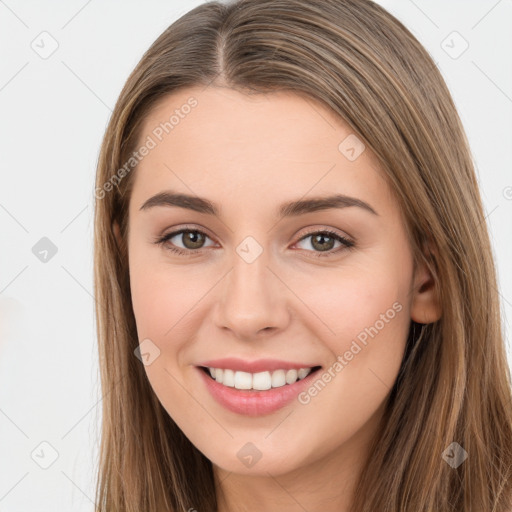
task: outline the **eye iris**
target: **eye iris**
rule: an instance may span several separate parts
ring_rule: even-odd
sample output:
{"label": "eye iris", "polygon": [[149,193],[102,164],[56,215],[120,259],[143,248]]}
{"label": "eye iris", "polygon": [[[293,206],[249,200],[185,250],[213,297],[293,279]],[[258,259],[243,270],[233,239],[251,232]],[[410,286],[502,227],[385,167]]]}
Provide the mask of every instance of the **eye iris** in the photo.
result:
{"label": "eye iris", "polygon": [[[333,237],[323,234],[312,235],[312,246],[322,251],[326,251],[332,249],[333,247],[334,241]],[[326,239],[330,239],[331,243],[326,245],[321,243],[317,247],[317,239],[321,239],[322,240]]]}
{"label": "eye iris", "polygon": [[[185,247],[192,249],[196,249],[201,247],[202,243],[204,243],[204,236],[200,232],[185,230],[182,234]],[[189,246],[189,241],[193,245]],[[196,240],[199,238],[199,241]]]}

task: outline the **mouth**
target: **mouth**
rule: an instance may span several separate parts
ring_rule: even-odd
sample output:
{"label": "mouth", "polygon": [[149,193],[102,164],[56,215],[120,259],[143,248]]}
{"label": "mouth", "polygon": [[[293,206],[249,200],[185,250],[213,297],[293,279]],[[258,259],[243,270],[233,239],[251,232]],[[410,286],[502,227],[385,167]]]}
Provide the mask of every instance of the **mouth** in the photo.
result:
{"label": "mouth", "polygon": [[292,385],[314,373],[321,369],[321,366],[307,367],[296,369],[278,369],[271,371],[265,371],[253,373],[228,369],[198,366],[210,379],[215,381],[223,386],[239,390],[252,391],[264,391]]}
{"label": "mouth", "polygon": [[310,386],[316,378],[321,366],[306,367],[295,369],[279,369],[254,373],[204,366],[195,366],[205,386],[205,389],[215,401],[225,409],[236,414],[254,417],[268,415],[275,412],[294,401],[298,395]]}

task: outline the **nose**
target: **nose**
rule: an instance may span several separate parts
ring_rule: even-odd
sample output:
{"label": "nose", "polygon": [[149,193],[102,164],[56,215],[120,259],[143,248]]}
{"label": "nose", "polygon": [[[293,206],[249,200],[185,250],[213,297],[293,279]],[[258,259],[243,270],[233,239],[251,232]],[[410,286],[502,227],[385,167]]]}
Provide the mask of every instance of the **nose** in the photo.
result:
{"label": "nose", "polygon": [[274,269],[269,268],[265,252],[254,261],[249,263],[237,255],[233,259],[233,267],[220,284],[219,292],[220,296],[216,306],[215,322],[220,329],[228,330],[239,339],[249,341],[286,328],[290,320],[287,288]]}

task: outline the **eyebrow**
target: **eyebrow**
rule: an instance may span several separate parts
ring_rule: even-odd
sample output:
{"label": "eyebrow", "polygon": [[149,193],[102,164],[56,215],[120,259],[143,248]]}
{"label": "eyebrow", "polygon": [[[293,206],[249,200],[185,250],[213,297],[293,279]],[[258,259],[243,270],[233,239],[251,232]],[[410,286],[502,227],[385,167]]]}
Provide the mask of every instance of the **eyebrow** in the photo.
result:
{"label": "eyebrow", "polygon": [[[305,200],[298,200],[285,203],[278,208],[278,214],[282,217],[293,217],[305,214],[328,209],[352,207],[359,207],[375,215],[379,215],[368,203],[356,198],[341,194],[335,194],[335,195],[316,197]],[[140,208],[140,210],[148,210],[155,207],[178,207],[187,209],[209,215],[220,216],[220,208],[209,200],[197,196],[193,196],[181,193],[176,193],[169,191],[163,191],[147,199]]]}

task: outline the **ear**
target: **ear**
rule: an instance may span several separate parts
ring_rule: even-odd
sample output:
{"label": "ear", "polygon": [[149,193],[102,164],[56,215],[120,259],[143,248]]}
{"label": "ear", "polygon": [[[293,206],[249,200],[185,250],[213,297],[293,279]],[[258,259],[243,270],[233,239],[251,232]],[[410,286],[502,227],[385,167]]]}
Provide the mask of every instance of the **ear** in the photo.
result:
{"label": "ear", "polygon": [[437,321],[441,316],[441,307],[436,292],[435,281],[426,263],[423,260],[418,266],[416,270],[414,280],[412,292],[411,319],[420,324],[428,324]]}

